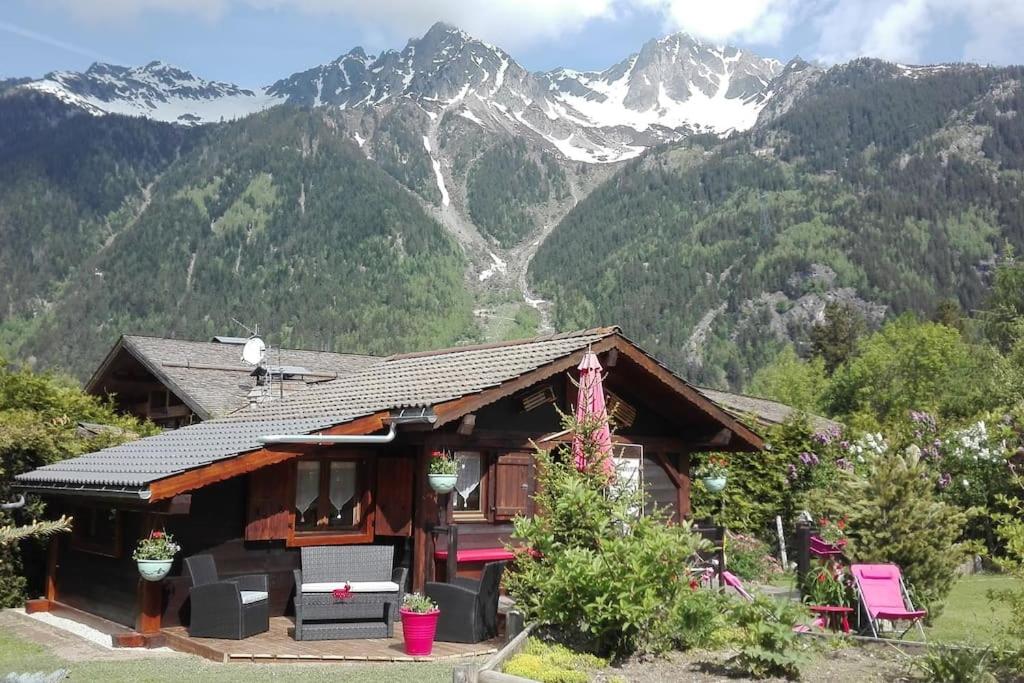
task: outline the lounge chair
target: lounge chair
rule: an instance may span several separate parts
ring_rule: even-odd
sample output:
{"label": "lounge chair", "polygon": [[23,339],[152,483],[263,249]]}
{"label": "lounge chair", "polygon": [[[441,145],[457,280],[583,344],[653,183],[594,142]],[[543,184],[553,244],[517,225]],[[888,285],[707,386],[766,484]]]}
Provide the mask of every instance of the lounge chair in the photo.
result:
{"label": "lounge chair", "polygon": [[268,576],[264,574],[221,578],[218,574],[214,558],[206,553],[184,559],[184,564],[191,582],[190,599],[191,618],[188,630],[190,636],[195,637],[233,639],[243,639],[269,630],[269,607]]}
{"label": "lounge chair", "polygon": [[476,643],[495,637],[497,633],[497,617],[500,583],[506,562],[491,562],[484,565],[480,579],[456,578],[449,583],[428,582],[425,586],[425,594],[437,603],[440,609],[435,640],[444,642]]}
{"label": "lounge chair", "polygon": [[899,568],[896,564],[852,564],[851,570],[864,612],[867,617],[872,635],[877,638],[879,633],[879,621],[909,622],[907,628],[899,635],[900,639],[916,624],[924,640],[925,638],[922,622],[928,611],[914,609]]}

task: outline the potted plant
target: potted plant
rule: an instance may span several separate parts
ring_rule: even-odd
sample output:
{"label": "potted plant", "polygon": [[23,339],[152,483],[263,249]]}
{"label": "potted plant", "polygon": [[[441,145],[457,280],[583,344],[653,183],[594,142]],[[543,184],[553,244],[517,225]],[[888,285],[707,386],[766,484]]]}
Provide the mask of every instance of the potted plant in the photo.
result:
{"label": "potted plant", "polygon": [[803,599],[806,604],[817,606],[826,606],[845,607],[850,605],[852,601],[852,593],[846,570],[842,564],[832,560],[818,562],[808,571],[804,582]]}
{"label": "potted plant", "polygon": [[803,587],[803,600],[812,612],[818,615],[820,619],[819,625],[826,626],[835,631],[841,630],[846,633],[850,633],[849,616],[853,611],[852,607],[855,603],[855,594],[848,573],[843,565],[833,560],[817,562],[806,574]]}
{"label": "potted plant", "polygon": [[441,450],[435,450],[432,454],[428,474],[429,485],[437,494],[446,494],[451,492],[456,485],[457,477],[457,463],[453,455],[447,451]]}
{"label": "potted plant", "polygon": [[817,544],[822,545],[827,550],[835,552],[841,550],[847,543],[845,530],[846,526],[846,521],[845,517],[836,520],[832,520],[827,517],[822,517],[819,521],[819,527],[818,534],[812,538],[812,545]]}
{"label": "potted plant", "polygon": [[149,537],[141,540],[132,555],[137,564],[138,570],[143,579],[150,581],[158,581],[164,578],[170,570],[175,555],[180,550],[180,546],[175,543],[172,536],[161,530],[153,530]]}
{"label": "potted plant", "polygon": [[422,594],[415,593],[404,596],[400,612],[405,650],[406,654],[412,656],[427,656],[431,655],[440,610],[434,601]]}
{"label": "potted plant", "polygon": [[727,481],[728,469],[728,459],[721,455],[710,455],[707,460],[698,467],[696,473],[697,477],[701,479],[706,489],[711,492],[719,492],[724,489]]}

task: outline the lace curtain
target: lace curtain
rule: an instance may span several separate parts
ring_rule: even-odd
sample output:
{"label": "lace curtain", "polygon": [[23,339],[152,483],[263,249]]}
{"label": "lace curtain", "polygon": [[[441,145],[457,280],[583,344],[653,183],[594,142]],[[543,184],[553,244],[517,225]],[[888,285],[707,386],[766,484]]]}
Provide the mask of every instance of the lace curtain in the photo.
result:
{"label": "lace curtain", "polygon": [[[336,461],[330,463],[329,498],[336,511],[336,517],[341,520],[342,514],[342,508],[355,496],[358,474],[358,463],[350,461]],[[358,511],[353,509],[353,522],[357,522]]]}
{"label": "lace curtain", "polygon": [[481,473],[481,458],[479,453],[471,452],[456,452],[454,456],[458,465],[457,477],[455,489],[462,500],[462,508],[466,508],[469,498],[480,485]]}
{"label": "lace curtain", "polygon": [[300,524],[305,522],[304,515],[317,499],[319,494],[319,477],[320,467],[319,462],[311,461],[299,461],[297,467],[296,498],[296,507],[300,514]]}

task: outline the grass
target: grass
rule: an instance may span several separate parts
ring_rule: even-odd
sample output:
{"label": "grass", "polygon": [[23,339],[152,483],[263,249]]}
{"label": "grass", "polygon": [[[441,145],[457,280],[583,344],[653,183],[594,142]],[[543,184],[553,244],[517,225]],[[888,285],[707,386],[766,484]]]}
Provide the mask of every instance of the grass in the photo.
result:
{"label": "grass", "polygon": [[192,680],[247,683],[257,680],[294,681],[358,681],[362,683],[390,683],[401,680],[414,680],[418,683],[438,683],[451,681],[453,667],[449,664],[433,663],[389,663],[362,665],[336,664],[327,665],[301,664],[220,664],[190,656],[159,657],[147,658],[141,655],[137,658],[111,661],[69,662],[53,655],[40,645],[20,638],[11,633],[0,631],[0,677],[8,673],[51,672],[60,669],[69,670],[71,680],[85,680],[140,683],[173,680]]}
{"label": "grass", "polygon": [[929,640],[937,642],[965,642],[984,646],[992,644],[998,635],[1004,631],[1002,627],[1011,617],[1008,607],[1004,603],[988,601],[987,591],[1011,588],[1017,581],[1011,576],[980,574],[961,578],[954,586],[946,601],[944,609],[931,628],[926,629]]}
{"label": "grass", "polygon": [[[988,591],[1011,588],[1017,580],[1012,577],[994,574],[978,574],[964,577],[957,581],[947,599],[943,611],[932,626],[925,629],[929,641],[943,643],[964,643],[982,646],[994,644],[998,635],[1004,631],[1004,626],[1011,616],[1009,610],[1005,604],[988,600]],[[792,573],[775,575],[768,583],[772,586],[791,589],[795,586]],[[907,634],[907,639],[920,639],[915,629]]]}

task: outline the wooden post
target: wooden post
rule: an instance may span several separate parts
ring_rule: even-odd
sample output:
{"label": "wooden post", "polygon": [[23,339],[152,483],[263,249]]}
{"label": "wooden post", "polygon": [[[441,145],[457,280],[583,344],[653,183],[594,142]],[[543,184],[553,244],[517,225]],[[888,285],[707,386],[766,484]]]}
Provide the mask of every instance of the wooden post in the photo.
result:
{"label": "wooden post", "polygon": [[446,575],[445,579],[447,583],[453,583],[457,575],[458,561],[457,555],[458,553],[458,526],[449,520],[447,527],[447,536],[448,554],[446,560]]}
{"label": "wooden post", "polygon": [[52,536],[48,544],[45,586],[44,596],[47,600],[52,602],[57,600],[57,573],[59,553],[60,535]]}
{"label": "wooden post", "polygon": [[160,633],[161,624],[163,596],[162,581],[147,581],[139,577],[139,603],[140,607],[135,630],[144,635],[151,635]]}
{"label": "wooden post", "polygon": [[797,584],[802,596],[802,590],[807,572],[809,571],[810,557],[810,546],[811,526],[806,522],[801,520],[797,523],[796,532],[797,572]]}
{"label": "wooden post", "polygon": [[[146,581],[140,577],[138,581],[137,596],[138,611],[136,621],[136,630],[143,635],[159,634],[161,626],[163,599],[163,581]],[[160,525],[160,521],[157,515],[150,513],[144,513],[142,517],[141,531],[144,537],[148,537],[152,531]]]}
{"label": "wooden post", "polygon": [[425,583],[433,579],[434,564],[433,555],[433,538],[430,527],[437,514],[436,494],[430,489],[427,476],[429,470],[430,452],[433,448],[428,442],[417,451],[414,482],[415,498],[413,541],[412,588],[413,592],[422,592]]}
{"label": "wooden post", "polygon": [[679,506],[680,519],[688,519],[692,516],[691,497],[691,457],[689,452],[684,452],[679,455],[678,464],[678,471],[681,481],[681,485],[678,490]]}

